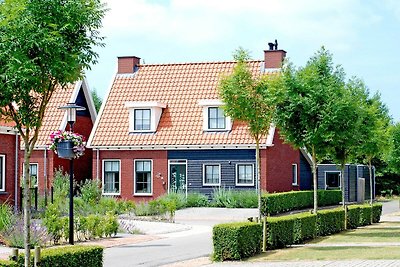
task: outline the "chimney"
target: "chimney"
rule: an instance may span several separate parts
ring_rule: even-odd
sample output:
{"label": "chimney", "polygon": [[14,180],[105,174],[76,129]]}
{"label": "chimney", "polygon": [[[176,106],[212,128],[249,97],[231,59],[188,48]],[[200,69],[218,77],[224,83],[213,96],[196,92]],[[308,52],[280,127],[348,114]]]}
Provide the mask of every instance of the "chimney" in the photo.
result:
{"label": "chimney", "polygon": [[278,43],[275,39],[275,43],[268,43],[269,47],[269,50],[264,50],[264,57],[265,69],[270,68],[281,68],[282,66],[283,61],[286,55],[286,51],[282,50],[278,50]]}
{"label": "chimney", "polygon": [[140,63],[140,58],[135,56],[126,56],[122,57],[118,57],[118,74],[128,73],[132,73],[136,72],[136,68]]}

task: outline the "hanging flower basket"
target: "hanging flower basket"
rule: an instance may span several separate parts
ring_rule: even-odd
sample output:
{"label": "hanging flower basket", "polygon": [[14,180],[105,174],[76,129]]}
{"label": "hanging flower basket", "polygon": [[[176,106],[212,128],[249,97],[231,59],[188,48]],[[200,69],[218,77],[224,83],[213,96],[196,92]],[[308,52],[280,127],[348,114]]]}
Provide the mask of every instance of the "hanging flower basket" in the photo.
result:
{"label": "hanging flower basket", "polygon": [[76,133],[65,131],[55,131],[50,136],[51,142],[50,149],[54,151],[60,158],[69,159],[76,159],[84,155],[85,148],[84,139],[82,135]]}

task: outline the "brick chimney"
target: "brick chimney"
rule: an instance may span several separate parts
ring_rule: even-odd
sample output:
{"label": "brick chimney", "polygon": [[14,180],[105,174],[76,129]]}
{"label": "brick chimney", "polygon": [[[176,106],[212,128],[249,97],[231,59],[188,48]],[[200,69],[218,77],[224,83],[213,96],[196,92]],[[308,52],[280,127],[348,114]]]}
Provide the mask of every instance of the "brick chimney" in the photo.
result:
{"label": "brick chimney", "polygon": [[282,50],[278,50],[278,43],[275,39],[275,43],[268,43],[269,47],[269,50],[264,50],[264,56],[265,68],[281,68],[282,66],[283,61],[286,55],[286,51]]}
{"label": "brick chimney", "polygon": [[137,70],[135,70],[135,66],[138,66],[140,63],[140,58],[135,56],[125,56],[121,57],[118,57],[118,72],[116,72],[120,74],[127,73],[133,73]]}

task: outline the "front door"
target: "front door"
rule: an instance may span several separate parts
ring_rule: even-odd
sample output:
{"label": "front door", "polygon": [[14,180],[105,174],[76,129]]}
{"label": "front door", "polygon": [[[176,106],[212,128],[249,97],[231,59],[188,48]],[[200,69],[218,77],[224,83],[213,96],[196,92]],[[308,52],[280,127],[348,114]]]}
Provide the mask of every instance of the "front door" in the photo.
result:
{"label": "front door", "polygon": [[186,170],[187,168],[186,161],[171,161],[169,166],[169,192],[182,193],[186,194],[186,189],[187,191],[186,184]]}

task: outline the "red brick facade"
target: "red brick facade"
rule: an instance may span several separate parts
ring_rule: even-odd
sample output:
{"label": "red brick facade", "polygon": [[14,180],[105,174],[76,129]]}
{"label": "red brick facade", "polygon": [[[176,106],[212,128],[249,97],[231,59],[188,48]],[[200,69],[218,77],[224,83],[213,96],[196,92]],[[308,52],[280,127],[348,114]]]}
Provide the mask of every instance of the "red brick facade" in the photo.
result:
{"label": "red brick facade", "polygon": [[0,203],[7,202],[13,205],[14,204],[15,180],[15,175],[16,167],[15,169],[16,151],[16,135],[10,134],[0,134],[0,155],[5,161],[5,168],[4,172],[5,176],[5,186],[4,191],[0,191]]}

